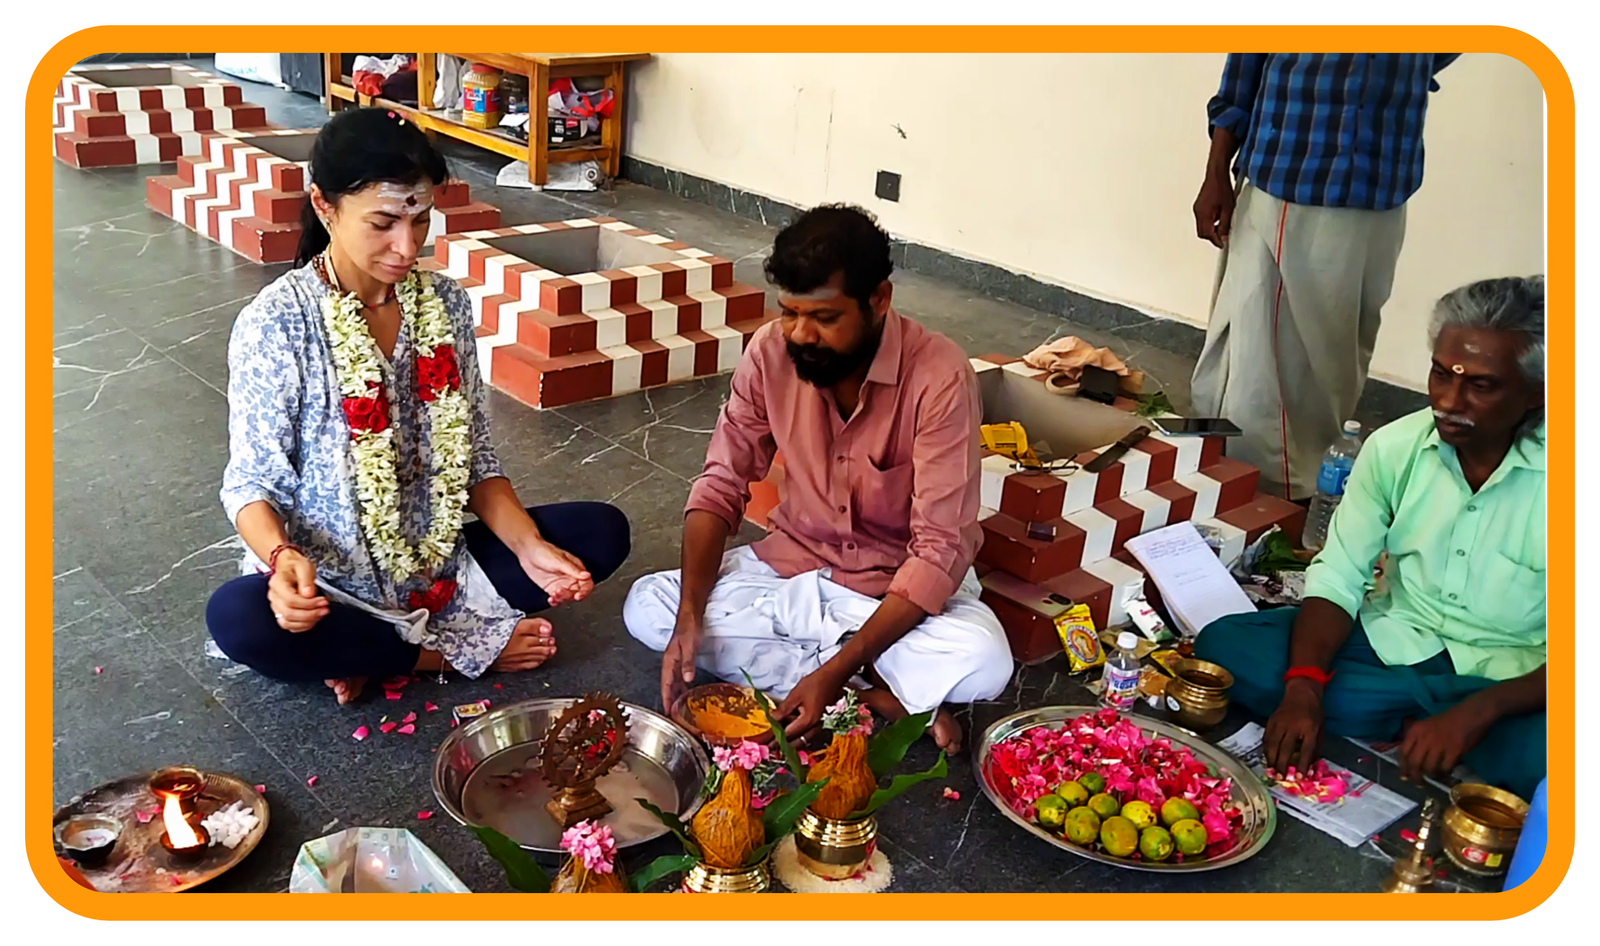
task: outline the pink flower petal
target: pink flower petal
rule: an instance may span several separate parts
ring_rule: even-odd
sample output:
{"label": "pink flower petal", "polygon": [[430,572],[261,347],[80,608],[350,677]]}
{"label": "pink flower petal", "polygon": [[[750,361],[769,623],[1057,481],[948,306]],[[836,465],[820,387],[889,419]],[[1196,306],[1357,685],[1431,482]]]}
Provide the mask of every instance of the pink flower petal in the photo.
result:
{"label": "pink flower petal", "polygon": [[402,689],[411,682],[411,678],[404,676],[399,676],[386,679],[382,682],[381,686],[386,689],[393,690],[398,690]]}
{"label": "pink flower petal", "polygon": [[159,810],[159,808],[155,808],[147,811],[136,811],[135,816],[139,823],[144,824],[148,824]]}
{"label": "pink flower petal", "polygon": [[401,692],[394,690],[386,690],[386,698],[389,700],[401,700],[403,695]]}
{"label": "pink flower petal", "polygon": [[497,683],[493,685],[494,689],[498,690],[503,688],[502,684]]}
{"label": "pink flower petal", "polygon": [[306,783],[308,787],[314,787],[317,783],[320,777],[316,776],[312,776],[307,779]]}
{"label": "pink flower petal", "polygon": [[352,738],[358,741],[364,741],[370,734],[369,726],[364,725],[360,725],[352,734]]}
{"label": "pink flower petal", "polygon": [[380,731],[387,734],[393,731],[399,725],[392,721],[386,721],[380,725]]}
{"label": "pink flower petal", "polygon": [[417,715],[414,711],[409,713],[400,721],[403,723],[413,723],[417,719]]}
{"label": "pink flower petal", "polygon": [[959,800],[961,796],[959,792],[947,786],[943,790],[943,797],[950,800]]}
{"label": "pink flower petal", "polygon": [[428,820],[432,818],[434,813],[431,811],[418,811],[417,816],[418,820]]}
{"label": "pink flower petal", "polygon": [[103,672],[103,668],[99,666],[94,667],[94,674],[99,675]]}
{"label": "pink flower petal", "polygon": [[257,784],[253,786],[255,790],[258,794],[264,794],[267,790],[266,784]]}
{"label": "pink flower petal", "polygon": [[415,725],[409,723],[398,728],[397,733],[406,735],[415,734]]}
{"label": "pink flower petal", "polygon": [[431,702],[425,702],[425,712],[433,712],[438,710],[439,708],[437,705]]}

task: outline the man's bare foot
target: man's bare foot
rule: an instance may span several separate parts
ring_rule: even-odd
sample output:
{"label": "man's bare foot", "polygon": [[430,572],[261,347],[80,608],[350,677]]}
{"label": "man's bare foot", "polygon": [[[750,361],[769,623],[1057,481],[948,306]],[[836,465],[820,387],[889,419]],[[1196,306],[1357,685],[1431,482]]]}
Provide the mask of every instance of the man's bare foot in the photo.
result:
{"label": "man's bare foot", "polygon": [[557,649],[551,623],[541,618],[527,618],[518,624],[512,636],[490,669],[502,672],[513,672],[530,670],[536,668],[555,655]]}
{"label": "man's bare foot", "polygon": [[930,728],[930,732],[938,746],[948,755],[953,756],[960,752],[962,745],[962,732],[959,724],[952,714],[942,708],[937,713]]}
{"label": "man's bare foot", "polygon": [[356,677],[344,679],[325,679],[325,684],[334,691],[339,705],[346,705],[352,702],[361,695],[367,678],[363,677]]}
{"label": "man's bare foot", "polygon": [[[862,703],[880,716],[891,721],[903,718],[909,714],[898,698],[885,686],[879,686],[857,692]],[[948,755],[954,755],[961,750],[962,733],[959,724],[949,712],[940,707],[928,731],[936,743]]]}

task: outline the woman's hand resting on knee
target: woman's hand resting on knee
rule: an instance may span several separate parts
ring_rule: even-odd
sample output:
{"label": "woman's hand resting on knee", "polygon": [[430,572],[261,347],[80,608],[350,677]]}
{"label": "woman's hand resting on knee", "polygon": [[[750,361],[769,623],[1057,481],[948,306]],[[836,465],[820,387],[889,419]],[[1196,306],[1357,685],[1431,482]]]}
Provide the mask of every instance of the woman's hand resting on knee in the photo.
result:
{"label": "woman's hand resting on knee", "polygon": [[330,612],[328,599],[319,595],[315,581],[316,571],[313,563],[295,550],[287,549],[278,556],[276,570],[269,579],[267,595],[277,622],[283,629],[296,633],[308,631]]}
{"label": "woman's hand resting on knee", "polygon": [[591,574],[578,558],[540,538],[517,557],[528,577],[545,592],[552,607],[586,598],[593,590],[594,584]]}

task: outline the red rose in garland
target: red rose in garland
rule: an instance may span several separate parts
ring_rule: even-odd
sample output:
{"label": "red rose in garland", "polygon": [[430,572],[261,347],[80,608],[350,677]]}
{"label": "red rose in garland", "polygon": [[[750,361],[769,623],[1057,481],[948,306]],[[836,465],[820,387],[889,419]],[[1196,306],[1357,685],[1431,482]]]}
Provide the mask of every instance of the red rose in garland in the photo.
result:
{"label": "red rose in garland", "polygon": [[390,407],[385,390],[380,386],[370,384],[369,389],[373,392],[371,396],[359,398],[347,397],[343,399],[342,406],[354,439],[360,432],[369,431],[373,433],[380,433],[388,428],[389,424]]}
{"label": "red rose in garland", "polygon": [[456,583],[448,578],[437,581],[425,591],[412,592],[409,596],[409,606],[414,609],[425,609],[431,613],[438,614],[452,600],[457,588]]}
{"label": "red rose in garland", "polygon": [[441,391],[459,389],[461,384],[458,364],[453,346],[443,345],[436,348],[433,357],[419,356],[416,360],[418,376],[418,388],[420,399],[427,403],[435,400]]}

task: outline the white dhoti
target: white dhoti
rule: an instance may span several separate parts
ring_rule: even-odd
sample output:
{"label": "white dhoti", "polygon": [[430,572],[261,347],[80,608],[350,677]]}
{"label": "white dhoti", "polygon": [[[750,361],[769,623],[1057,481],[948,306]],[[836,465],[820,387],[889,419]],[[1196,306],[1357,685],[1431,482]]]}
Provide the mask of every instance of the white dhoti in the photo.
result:
{"label": "white dhoti", "polygon": [[[727,551],[706,609],[704,634],[696,659],[697,667],[723,680],[742,684],[747,673],[757,688],[781,700],[806,676],[837,654],[844,640],[860,628],[881,602],[830,581],[826,569],[782,579],[746,546]],[[979,600],[980,586],[972,571],[939,615],[930,616],[883,653],[872,666],[909,713],[915,715],[949,703],[965,703],[996,698],[1011,679],[1012,659],[1006,635],[992,611]],[[622,611],[629,634],[656,652],[664,651],[673,634],[681,595],[681,574],[675,570],[642,577],[631,588]]]}
{"label": "white dhoti", "polygon": [[1364,386],[1405,233],[1405,205],[1385,211],[1288,204],[1246,183],[1238,199],[1227,248],[1221,255],[1206,340],[1192,379],[1192,403],[1197,415],[1228,417],[1244,431],[1228,446],[1228,454],[1261,470],[1261,491],[1297,500],[1312,496],[1323,452],[1340,436],[1343,423],[1352,418]]}

